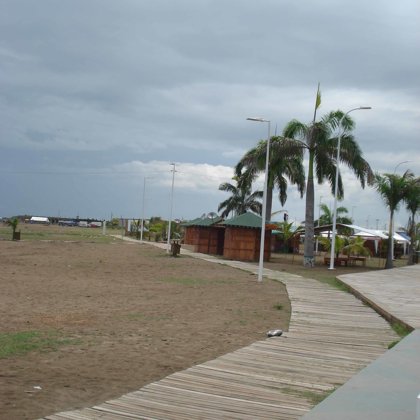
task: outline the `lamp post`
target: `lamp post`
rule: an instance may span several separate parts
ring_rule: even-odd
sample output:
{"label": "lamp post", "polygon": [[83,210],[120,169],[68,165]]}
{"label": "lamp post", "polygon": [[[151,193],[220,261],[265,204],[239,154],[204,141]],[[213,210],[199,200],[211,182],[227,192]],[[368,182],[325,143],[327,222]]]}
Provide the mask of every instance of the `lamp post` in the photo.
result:
{"label": "lamp post", "polygon": [[[391,233],[391,238],[389,238],[390,242],[391,250],[392,260],[394,260],[394,235],[395,231],[394,220],[392,220]],[[407,160],[405,161],[400,162],[395,166],[393,174],[394,176],[398,167],[403,164],[411,162],[412,161]]]}
{"label": "lamp post", "polygon": [[[319,229],[320,225],[321,207],[321,205],[323,196],[321,194],[319,198],[318,213],[318,221],[317,226]],[[319,231],[318,234],[316,238],[316,248],[315,250],[317,256],[318,254],[319,241],[318,239]]]}
{"label": "lamp post", "polygon": [[403,161],[399,163],[395,166],[393,174],[395,175],[396,173],[397,168],[401,165],[407,163],[412,162],[408,160],[405,161]]}
{"label": "lamp post", "polygon": [[352,212],[351,214],[352,224],[355,224],[354,219],[354,209],[358,206],[352,206]]}
{"label": "lamp post", "polygon": [[167,253],[170,253],[170,247],[171,227],[172,220],[173,204],[173,197],[174,185],[174,181],[176,169],[176,164],[174,163],[169,164],[173,166],[172,173],[172,184],[171,188],[170,207],[170,216],[168,228],[167,248]]}
{"label": "lamp post", "polygon": [[250,117],[246,120],[252,121],[268,123],[268,132],[266,153],[265,172],[264,183],[263,196],[262,219],[261,231],[260,246],[259,264],[258,271],[258,282],[262,282],[263,269],[264,253],[265,231],[266,218],[267,198],[268,175],[269,163],[269,155],[271,132],[271,121],[259,117],[255,118]]}
{"label": "lamp post", "polygon": [[320,222],[321,210],[322,199],[323,197],[321,194],[319,198],[318,213],[318,227],[320,226]]}
{"label": "lamp post", "polygon": [[344,132],[340,130],[343,121],[346,116],[350,113],[357,110],[367,110],[372,108],[370,107],[363,106],[354,108],[346,112],[341,118],[338,124],[338,128],[339,132],[338,139],[336,161],[336,176],[335,180],[334,201],[333,218],[332,239],[330,257],[330,265],[329,269],[334,270],[335,247],[336,235],[337,203],[338,186],[339,168],[340,154],[341,142],[341,138]]}
{"label": "lamp post", "polygon": [[141,225],[141,229],[140,240],[143,241],[144,220],[145,218],[145,201],[146,183],[146,179],[150,179],[150,177],[144,177],[143,191],[142,204],[142,214]]}

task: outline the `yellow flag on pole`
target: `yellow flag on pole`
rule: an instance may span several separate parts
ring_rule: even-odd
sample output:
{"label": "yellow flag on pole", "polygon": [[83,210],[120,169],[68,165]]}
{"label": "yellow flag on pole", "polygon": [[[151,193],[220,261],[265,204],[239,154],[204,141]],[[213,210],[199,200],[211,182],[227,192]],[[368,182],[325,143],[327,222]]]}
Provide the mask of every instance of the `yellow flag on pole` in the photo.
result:
{"label": "yellow flag on pole", "polygon": [[319,109],[318,108],[321,104],[321,98],[320,85],[318,82],[318,87],[316,99],[315,109]]}

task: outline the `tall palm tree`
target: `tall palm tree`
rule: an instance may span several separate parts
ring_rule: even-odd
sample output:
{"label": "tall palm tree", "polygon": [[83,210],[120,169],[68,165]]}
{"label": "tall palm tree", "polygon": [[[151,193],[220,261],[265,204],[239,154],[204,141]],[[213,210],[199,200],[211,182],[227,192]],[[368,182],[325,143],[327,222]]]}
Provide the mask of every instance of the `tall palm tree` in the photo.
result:
{"label": "tall palm tree", "polygon": [[393,268],[393,247],[394,213],[398,210],[400,202],[405,199],[409,185],[414,181],[414,175],[409,169],[401,176],[397,174],[384,173],[383,175],[376,173],[374,176],[373,185],[382,198],[390,213],[389,232],[389,239],[386,263],[385,266],[386,269]]}
{"label": "tall palm tree", "polygon": [[406,209],[410,212],[410,217],[408,229],[408,232],[410,236],[410,241],[408,257],[407,265],[414,265],[414,257],[416,234],[416,227],[415,218],[416,214],[420,209],[420,176],[411,180],[407,186],[406,193],[404,199],[406,205]]}
{"label": "tall palm tree", "polygon": [[[332,191],[335,194],[336,156],[338,138],[332,134],[338,129],[345,131],[341,134],[340,160],[350,168],[359,180],[364,189],[366,182],[371,182],[372,172],[351,132],[354,127],[354,121],[340,110],[331,112],[318,121],[316,121],[317,110],[321,103],[321,95],[318,87],[313,120],[309,125],[296,120],[289,121],[283,132],[284,136],[290,139],[294,139],[303,149],[308,151],[309,157],[306,191],[305,223],[304,266],[313,267],[315,263],[314,248],[314,177],[320,183],[326,180],[330,183]],[[339,174],[337,197],[341,200],[344,196],[342,180]]]}
{"label": "tall palm tree", "polygon": [[[333,224],[333,213],[325,203],[322,203],[320,206],[321,214],[317,224],[319,226]],[[337,208],[337,217],[336,222],[343,224],[352,224],[352,219],[343,214],[348,214],[348,208],[341,206]]]}
{"label": "tall palm tree", "polygon": [[[267,185],[267,197],[266,220],[270,220],[272,210],[273,194],[274,187],[277,187],[279,191],[279,198],[280,202],[283,207],[287,199],[287,193],[288,181],[297,186],[301,196],[303,196],[305,185],[305,174],[303,164],[303,152],[301,147],[294,142],[279,136],[274,136],[270,138],[270,148],[269,167]],[[250,185],[257,178],[258,174],[265,170],[265,165],[267,146],[267,140],[260,140],[258,145],[247,152],[238,163],[235,168],[235,173],[241,184]]]}
{"label": "tall palm tree", "polygon": [[237,178],[232,178],[237,182],[237,186],[230,183],[223,183],[219,186],[219,190],[231,193],[230,197],[219,204],[218,211],[224,209],[220,217],[227,217],[231,213],[234,215],[239,215],[249,211],[251,211],[260,215],[262,211],[262,203],[257,199],[261,199],[263,195],[262,191],[251,192],[251,187],[242,183],[238,183]]}

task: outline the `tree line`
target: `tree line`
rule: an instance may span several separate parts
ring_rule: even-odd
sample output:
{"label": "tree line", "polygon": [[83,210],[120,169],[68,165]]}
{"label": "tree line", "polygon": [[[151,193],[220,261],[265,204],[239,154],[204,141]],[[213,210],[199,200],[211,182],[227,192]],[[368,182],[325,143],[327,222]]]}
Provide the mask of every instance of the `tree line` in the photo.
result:
{"label": "tree line", "polygon": [[[266,220],[270,220],[272,209],[274,191],[278,190],[278,198],[282,206],[286,204],[288,185],[296,185],[302,199],[305,195],[304,248],[304,266],[313,267],[315,263],[314,243],[315,211],[314,195],[315,191],[315,182],[322,185],[325,181],[330,185],[331,193],[335,195],[338,135],[336,131],[341,130],[340,139],[340,165],[345,164],[359,181],[362,188],[368,185],[373,186],[379,193],[390,212],[389,235],[390,241],[392,237],[394,213],[403,201],[410,213],[409,232],[411,239],[409,251],[409,264],[414,263],[415,239],[415,217],[420,205],[420,178],[415,176],[411,171],[407,171],[402,175],[386,173],[382,174],[373,172],[368,162],[364,159],[362,151],[353,135],[355,124],[351,117],[340,110],[333,111],[317,120],[317,111],[321,103],[321,94],[318,87],[313,118],[311,122],[306,124],[295,119],[287,123],[281,136],[271,136],[270,140]],[[264,194],[260,191],[252,191],[252,186],[258,175],[264,172],[267,147],[267,140],[260,140],[257,145],[246,153],[235,166],[234,184],[225,182],[219,186],[220,190],[230,193],[229,197],[219,204],[218,211],[222,211],[221,216],[226,217],[230,214],[238,215],[250,210],[261,215],[262,207],[260,200]],[[344,197],[343,181],[339,172],[337,183],[337,198],[341,201]],[[392,247],[389,246],[385,268],[392,268]],[[306,174],[303,162],[306,152],[308,156],[308,165]],[[338,207],[337,214],[345,212],[343,207]],[[350,222],[349,218],[343,216],[343,222]],[[329,214],[324,207],[324,214]]]}

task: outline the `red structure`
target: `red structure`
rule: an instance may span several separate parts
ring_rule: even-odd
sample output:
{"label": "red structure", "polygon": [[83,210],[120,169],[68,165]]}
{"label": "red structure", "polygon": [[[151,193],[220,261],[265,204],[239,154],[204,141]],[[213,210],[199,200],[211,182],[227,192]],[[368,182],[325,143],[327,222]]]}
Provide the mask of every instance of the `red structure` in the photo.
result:
{"label": "red structure", "polygon": [[[259,261],[261,232],[262,218],[256,214],[250,213],[246,213],[221,223],[226,227],[225,234],[223,256],[229,259],[243,261]],[[266,229],[264,249],[264,260],[269,261],[271,253],[271,231],[276,226],[266,224]]]}
{"label": "red structure", "polygon": [[217,217],[213,219],[209,218],[199,218],[187,223],[183,225],[185,229],[184,240],[185,244],[193,246],[193,251],[207,254],[218,255],[223,255],[225,227],[220,224],[223,218]]}

